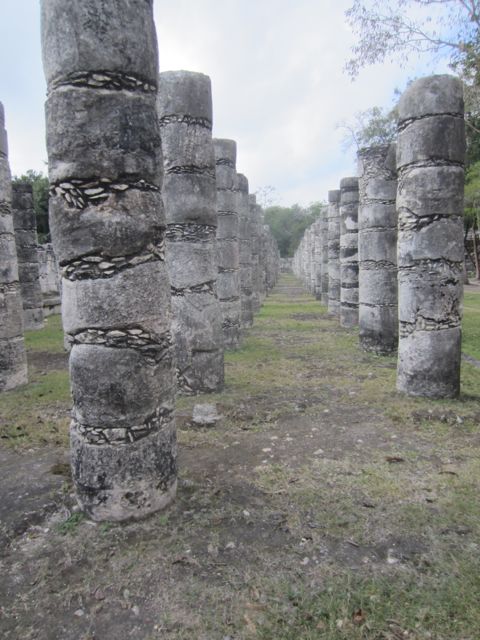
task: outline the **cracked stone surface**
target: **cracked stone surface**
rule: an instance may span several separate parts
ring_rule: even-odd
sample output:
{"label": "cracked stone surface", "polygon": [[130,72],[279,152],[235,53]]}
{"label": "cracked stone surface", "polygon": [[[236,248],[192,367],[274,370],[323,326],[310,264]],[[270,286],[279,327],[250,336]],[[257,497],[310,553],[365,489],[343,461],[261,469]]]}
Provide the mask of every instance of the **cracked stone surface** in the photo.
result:
{"label": "cracked stone surface", "polygon": [[460,381],[461,315],[463,292],[463,195],[465,138],[463,112],[463,89],[460,81],[452,76],[438,75],[417,80],[404,92],[399,103],[399,128],[397,152],[398,187],[397,192],[398,234],[399,340],[399,354],[397,376],[397,389],[409,395],[439,398],[458,396]]}
{"label": "cracked stone surface", "polygon": [[53,243],[62,273],[62,322],[71,348],[70,371],[73,402],[71,432],[72,475],[80,507],[94,520],[120,520],[140,518],[169,504],[176,492],[176,446],[173,414],[175,385],[170,325],[170,288],[164,251],[166,226],[160,190],[162,179],[160,139],[156,113],[157,50],[152,3],[105,0],[41,1],[43,62],[48,88],[46,110],[50,189],[50,220]]}

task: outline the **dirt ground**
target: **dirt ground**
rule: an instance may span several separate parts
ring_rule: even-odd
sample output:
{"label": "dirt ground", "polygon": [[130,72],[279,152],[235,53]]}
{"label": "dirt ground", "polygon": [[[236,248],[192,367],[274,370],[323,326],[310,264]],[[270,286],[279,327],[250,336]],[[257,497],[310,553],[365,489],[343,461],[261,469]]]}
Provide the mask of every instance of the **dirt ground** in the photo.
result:
{"label": "dirt ground", "polygon": [[[395,390],[395,360],[362,353],[356,345],[356,332],[343,330],[292,276],[284,276],[247,335],[243,350],[227,358],[225,393],[179,400],[178,412],[180,477],[177,501],[167,510],[141,522],[122,524],[88,522],[76,509],[69,477],[66,448],[51,446],[13,450],[0,444],[1,485],[0,490],[0,636],[6,640],[145,640],[154,639],[237,640],[245,638],[450,638],[475,639],[477,631],[454,620],[442,636],[426,618],[386,617],[370,627],[365,605],[360,609],[349,600],[347,584],[359,577],[396,583],[401,594],[404,584],[419,582],[435,592],[437,575],[456,571],[463,561],[473,565],[479,555],[480,509],[470,504],[478,497],[480,461],[480,379],[477,368],[466,362],[461,399],[441,402],[400,398]],[[310,608],[301,621],[289,594],[292,585],[308,594],[323,594],[340,580],[343,586],[333,613],[318,614]],[[215,402],[222,417],[216,427],[201,429],[190,422],[194,403]],[[36,353],[33,365],[40,371],[62,370],[66,364],[63,354]],[[473,599],[480,595],[470,584]]]}

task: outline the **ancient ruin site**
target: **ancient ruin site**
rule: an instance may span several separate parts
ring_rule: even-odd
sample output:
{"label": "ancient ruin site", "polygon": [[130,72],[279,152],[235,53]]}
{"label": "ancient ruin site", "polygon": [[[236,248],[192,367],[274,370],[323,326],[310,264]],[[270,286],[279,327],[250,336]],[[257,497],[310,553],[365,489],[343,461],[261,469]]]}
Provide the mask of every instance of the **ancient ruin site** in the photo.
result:
{"label": "ancient ruin site", "polygon": [[[21,119],[9,73],[0,111],[0,638],[7,640],[475,640],[480,637],[480,6],[479,0],[342,0],[337,7],[308,0],[216,3],[211,0],[42,0],[24,23],[36,31],[31,55],[44,71],[43,102],[30,101],[32,123],[40,112],[45,134],[45,175],[36,164],[35,136],[18,133]],[[396,89],[391,106],[372,107],[384,81]],[[10,67],[23,68],[20,56],[4,54]],[[0,42],[16,51],[15,39],[5,32]],[[5,17],[19,13],[8,0]],[[358,78],[374,69],[366,85]],[[22,30],[21,47],[31,46]],[[162,60],[179,61],[171,70]]]}

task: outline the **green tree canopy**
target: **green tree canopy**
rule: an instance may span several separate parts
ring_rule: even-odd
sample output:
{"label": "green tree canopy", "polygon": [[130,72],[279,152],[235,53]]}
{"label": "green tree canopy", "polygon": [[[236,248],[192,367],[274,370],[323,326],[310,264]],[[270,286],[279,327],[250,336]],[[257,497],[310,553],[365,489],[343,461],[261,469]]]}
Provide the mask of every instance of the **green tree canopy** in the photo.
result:
{"label": "green tree canopy", "polygon": [[265,211],[265,223],[269,225],[273,235],[277,242],[281,257],[292,257],[304,233],[305,229],[319,217],[322,210],[326,205],[321,202],[315,202],[304,208],[296,204],[289,207],[274,206],[268,207]]}

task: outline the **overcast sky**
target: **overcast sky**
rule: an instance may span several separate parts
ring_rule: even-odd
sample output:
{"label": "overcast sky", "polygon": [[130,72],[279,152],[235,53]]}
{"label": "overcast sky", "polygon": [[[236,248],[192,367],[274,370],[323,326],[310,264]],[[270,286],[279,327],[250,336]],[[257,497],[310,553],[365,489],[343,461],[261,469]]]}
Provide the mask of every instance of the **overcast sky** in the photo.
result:
{"label": "overcast sky", "polygon": [[[251,193],[268,184],[275,188],[275,203],[285,205],[296,203],[307,205],[313,201],[326,199],[328,190],[337,188],[341,177],[355,174],[354,153],[341,150],[342,131],[337,128],[339,121],[351,119],[355,112],[374,106],[391,106],[395,88],[403,89],[408,78],[434,71],[422,61],[415,61],[404,70],[397,65],[383,65],[366,69],[354,83],[342,72],[354,39],[343,15],[351,0],[155,0],[155,17],[159,42],[160,70],[185,69],[207,73],[212,79],[214,114],[214,136],[236,139],[238,151],[237,170],[248,176]],[[18,175],[30,168],[46,171],[44,116],[45,84],[41,62],[39,23],[39,0],[1,0],[0,41],[0,98],[5,107],[12,173]]]}

